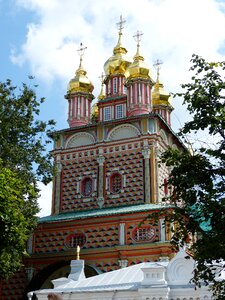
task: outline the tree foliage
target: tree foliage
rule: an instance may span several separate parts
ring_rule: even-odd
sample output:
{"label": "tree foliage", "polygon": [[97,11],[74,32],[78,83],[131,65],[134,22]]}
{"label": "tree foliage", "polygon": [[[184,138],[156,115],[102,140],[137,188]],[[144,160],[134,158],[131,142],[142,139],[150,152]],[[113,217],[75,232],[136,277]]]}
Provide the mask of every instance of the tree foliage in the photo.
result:
{"label": "tree foliage", "polygon": [[[191,72],[193,72],[191,82],[182,85],[184,92],[175,95],[183,98],[188,110],[192,116],[192,120],[186,123],[180,131],[180,136],[185,138],[189,134],[194,135],[200,131],[208,134],[208,138],[193,147],[192,151],[181,151],[170,149],[164,153],[162,159],[171,170],[170,176],[168,181],[171,191],[170,195],[164,200],[174,205],[174,210],[167,214],[166,220],[176,224],[172,242],[176,245],[183,245],[191,233],[192,239],[189,250],[198,262],[195,271],[193,280],[197,286],[204,282],[211,285],[216,299],[225,299],[225,282],[219,275],[221,270],[225,268],[225,237],[224,233],[225,223],[225,82],[224,78],[225,62],[213,63],[208,63],[201,57],[193,54],[192,61]],[[213,140],[213,146],[208,143],[209,139]]]}
{"label": "tree foliage", "polygon": [[0,247],[0,278],[8,278],[21,266],[22,256],[25,254],[26,244],[28,238],[36,224],[36,219],[35,215],[38,211],[38,207],[36,202],[37,196],[37,192],[34,187],[25,180],[24,180],[11,170],[1,166],[0,173]]}
{"label": "tree foliage", "polygon": [[0,279],[6,279],[21,266],[22,257],[26,251],[26,242],[32,231],[36,225],[37,219],[36,215],[39,210],[37,201],[38,197],[38,180],[46,184],[51,180],[53,169],[51,156],[47,150],[47,146],[51,141],[49,136],[52,131],[55,124],[52,120],[46,122],[39,120],[40,106],[44,101],[44,98],[38,99],[34,88],[23,83],[21,88],[14,87],[9,79],[5,82],[0,82],[0,183]]}

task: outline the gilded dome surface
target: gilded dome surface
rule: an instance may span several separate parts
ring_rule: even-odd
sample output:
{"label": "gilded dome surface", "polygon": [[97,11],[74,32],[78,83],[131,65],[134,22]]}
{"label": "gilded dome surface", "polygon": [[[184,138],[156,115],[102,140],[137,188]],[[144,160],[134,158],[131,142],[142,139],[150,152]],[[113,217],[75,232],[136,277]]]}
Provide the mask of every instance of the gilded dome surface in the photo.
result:
{"label": "gilded dome surface", "polygon": [[128,67],[124,75],[128,79],[136,78],[140,77],[146,79],[150,79],[149,71],[150,73],[150,71],[147,65],[144,61],[144,59],[143,57],[139,55],[136,55],[135,54],[133,63]]}
{"label": "gilded dome surface", "polygon": [[129,65],[131,64],[132,60],[127,56],[127,52],[126,48],[123,47],[121,43],[122,32],[120,30],[119,35],[119,37],[117,45],[114,47],[113,51],[113,55],[105,62],[104,67],[105,74],[108,76],[108,75],[119,74],[124,74],[124,73]]}
{"label": "gilded dome surface", "polygon": [[95,103],[92,108],[91,110],[91,114],[92,118],[97,119],[98,119],[98,113],[99,111],[97,103]]}
{"label": "gilded dome surface", "polygon": [[75,77],[71,79],[68,85],[68,91],[69,93],[80,92],[92,93],[94,86],[93,85],[86,75],[88,73],[83,69],[82,64],[82,59],[81,57],[79,68],[76,70]]}
{"label": "gilded dome surface", "polygon": [[169,97],[170,97],[169,93],[164,90],[164,87],[162,83],[161,84],[157,78],[157,81],[154,86],[152,93],[152,100],[153,106],[158,105],[162,105],[171,106],[171,104],[169,102]]}

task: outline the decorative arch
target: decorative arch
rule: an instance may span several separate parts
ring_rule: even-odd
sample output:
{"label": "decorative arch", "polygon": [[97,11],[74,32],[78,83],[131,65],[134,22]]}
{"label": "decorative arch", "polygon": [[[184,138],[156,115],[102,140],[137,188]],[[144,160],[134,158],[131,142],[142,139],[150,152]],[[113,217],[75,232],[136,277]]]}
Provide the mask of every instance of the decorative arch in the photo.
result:
{"label": "decorative arch", "polygon": [[90,133],[84,132],[80,132],[82,133],[77,133],[71,136],[66,143],[66,148],[78,147],[88,145],[94,144],[95,142],[95,138]]}
{"label": "decorative arch", "polygon": [[[27,292],[32,291],[41,289],[52,288],[52,280],[62,277],[68,277],[71,268],[70,267],[70,261],[66,260],[62,260],[48,266],[41,270],[33,277],[28,286],[24,294],[24,299],[28,298],[27,297]],[[101,273],[101,272],[98,268],[88,265],[85,264],[84,271],[86,278],[90,277],[95,276]]]}
{"label": "decorative arch", "polygon": [[107,140],[117,140],[124,139],[128,138],[137,137],[140,135],[140,131],[134,126],[130,124],[123,124],[125,125],[120,125],[114,128],[110,131],[108,135]]}

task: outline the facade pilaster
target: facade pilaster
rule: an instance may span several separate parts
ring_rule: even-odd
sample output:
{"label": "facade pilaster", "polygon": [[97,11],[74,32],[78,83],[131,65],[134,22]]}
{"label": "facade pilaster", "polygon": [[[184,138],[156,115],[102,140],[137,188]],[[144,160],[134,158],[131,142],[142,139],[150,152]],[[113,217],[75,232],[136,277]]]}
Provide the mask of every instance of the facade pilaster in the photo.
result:
{"label": "facade pilaster", "polygon": [[58,160],[56,163],[56,173],[55,178],[54,201],[54,214],[59,214],[60,210],[60,202],[61,186],[61,176],[62,166],[60,162]]}
{"label": "facade pilaster", "polygon": [[150,186],[150,149],[147,147],[146,147],[142,150],[142,154],[144,157],[144,187],[145,203],[151,203]]}
{"label": "facade pilaster", "polygon": [[98,204],[101,209],[104,204],[104,166],[105,158],[102,153],[102,151],[99,151],[99,156],[97,157],[97,161],[99,165],[98,172]]}

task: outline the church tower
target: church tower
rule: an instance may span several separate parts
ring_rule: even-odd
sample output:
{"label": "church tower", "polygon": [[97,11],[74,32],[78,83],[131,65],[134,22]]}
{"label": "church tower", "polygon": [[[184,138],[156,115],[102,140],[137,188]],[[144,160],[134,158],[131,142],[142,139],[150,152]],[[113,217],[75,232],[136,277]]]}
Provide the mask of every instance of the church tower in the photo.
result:
{"label": "church tower", "polygon": [[82,44],[79,50],[80,58],[80,63],[74,77],[70,80],[65,98],[68,102],[68,119],[69,127],[55,133],[53,155],[57,171],[53,183],[52,215],[40,219],[39,224],[29,241],[28,247],[30,255],[25,262],[30,271],[26,291],[51,287],[51,280],[64,276],[68,273],[70,260],[74,258],[77,245],[81,248],[80,257],[86,261],[85,271],[87,276],[146,261],[157,261],[161,258],[165,259],[173,254],[169,243],[170,231],[165,228],[163,217],[156,221],[151,218],[151,213],[168,209],[162,198],[169,193],[166,184],[169,172],[165,165],[160,162],[160,154],[169,147],[183,148],[182,144],[170,127],[170,115],[172,108],[169,102],[169,94],[164,91],[164,87],[159,78],[159,61],[156,65],[158,74],[155,81],[140,51],[140,44],[142,33],[138,31],[135,35],[137,50],[132,61],[127,55],[128,51],[123,44],[122,38],[125,21],[121,17],[118,26],[118,40],[112,55],[106,61],[104,65],[104,73],[101,77],[101,91],[96,103],[91,107],[93,97],[93,86],[83,66],[83,56],[85,48]]}

